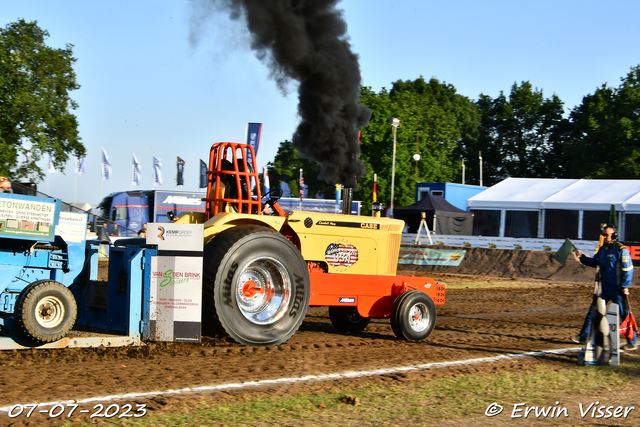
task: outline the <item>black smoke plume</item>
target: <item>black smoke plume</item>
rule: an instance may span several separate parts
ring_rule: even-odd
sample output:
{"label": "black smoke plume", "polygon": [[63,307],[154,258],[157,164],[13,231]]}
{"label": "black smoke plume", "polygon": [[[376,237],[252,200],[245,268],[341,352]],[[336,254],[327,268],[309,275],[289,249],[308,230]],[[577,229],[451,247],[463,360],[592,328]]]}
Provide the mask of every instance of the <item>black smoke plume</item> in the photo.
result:
{"label": "black smoke plume", "polygon": [[323,177],[327,182],[344,184],[349,187],[356,187],[356,178],[365,174],[366,170],[359,158],[358,130],[368,124],[371,113],[369,109],[359,103],[361,77],[357,54],[352,53],[347,34],[347,26],[341,11],[336,8],[337,0],[206,0],[228,8],[233,19],[245,18],[251,37],[251,46],[258,58],[268,65],[271,75],[282,91],[290,80],[298,81],[298,113],[301,120],[292,138],[293,145],[301,156],[320,163]]}

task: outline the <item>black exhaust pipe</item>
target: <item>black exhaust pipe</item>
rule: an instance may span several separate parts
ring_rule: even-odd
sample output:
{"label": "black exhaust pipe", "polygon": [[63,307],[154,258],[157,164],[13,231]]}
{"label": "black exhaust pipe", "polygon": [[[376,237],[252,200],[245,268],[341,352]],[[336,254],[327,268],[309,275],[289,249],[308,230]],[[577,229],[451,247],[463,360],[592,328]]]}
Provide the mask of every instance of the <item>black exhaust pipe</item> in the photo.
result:
{"label": "black exhaust pipe", "polygon": [[351,214],[351,210],[353,198],[353,188],[348,188],[344,187],[342,191],[342,214],[345,215],[349,215]]}

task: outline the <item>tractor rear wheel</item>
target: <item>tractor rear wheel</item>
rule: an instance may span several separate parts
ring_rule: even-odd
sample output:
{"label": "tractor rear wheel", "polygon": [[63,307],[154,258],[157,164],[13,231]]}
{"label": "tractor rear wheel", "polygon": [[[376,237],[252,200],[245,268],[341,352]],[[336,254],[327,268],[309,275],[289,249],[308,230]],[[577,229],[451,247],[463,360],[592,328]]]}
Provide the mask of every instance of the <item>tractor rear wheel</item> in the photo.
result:
{"label": "tractor rear wheel", "polygon": [[56,341],[64,337],[74,326],[77,314],[77,304],[70,290],[59,282],[48,280],[40,280],[30,284],[24,288],[18,297],[14,314],[19,333],[29,340],[37,344],[43,344]]}
{"label": "tractor rear wheel", "polygon": [[329,307],[329,315],[332,325],[340,332],[361,332],[367,327],[371,319],[360,316],[357,311],[357,307]]}
{"label": "tractor rear wheel", "polygon": [[203,320],[221,328],[237,342],[246,345],[277,345],[286,341],[297,331],[307,312],[310,295],[310,288],[308,270],[299,250],[285,237],[271,229],[259,226],[239,226],[219,234],[205,246],[205,262]]}
{"label": "tractor rear wheel", "polygon": [[436,323],[436,310],[435,305],[430,296],[423,292],[418,290],[411,290],[403,293],[398,296],[395,301],[392,309],[391,322],[394,333],[398,338],[410,341],[421,341],[426,339],[432,332]]}

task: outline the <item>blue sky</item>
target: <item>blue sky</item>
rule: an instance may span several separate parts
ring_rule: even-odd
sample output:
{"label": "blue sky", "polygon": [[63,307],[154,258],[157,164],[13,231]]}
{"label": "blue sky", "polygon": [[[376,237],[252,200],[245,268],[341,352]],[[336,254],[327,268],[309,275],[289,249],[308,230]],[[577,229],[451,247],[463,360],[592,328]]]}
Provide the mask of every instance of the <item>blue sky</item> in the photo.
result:
{"label": "blue sky", "polygon": [[[243,142],[246,122],[263,122],[258,168],[273,160],[280,142],[291,137],[297,125],[297,100],[295,84],[284,96],[269,77],[268,69],[251,52],[242,22],[230,20],[225,13],[215,14],[193,33],[193,1],[181,0],[91,1],[69,0],[0,0],[0,26],[20,19],[35,20],[50,33],[49,46],[60,47],[73,43],[78,83],[83,87],[71,94],[80,106],[76,112],[81,138],[87,149],[86,175],[73,177],[73,158],[67,164],[65,174],[52,172],[38,188],[68,202],[98,203],[103,195],[132,188],[152,189],[152,155],[162,158],[163,185],[156,189],[175,189],[176,155],[185,160],[185,185],[177,188],[192,191],[198,190],[199,159],[207,160],[211,144],[218,141]],[[353,51],[359,55],[363,84],[377,91],[397,80],[434,77],[453,85],[459,93],[475,100],[482,93],[495,97],[502,91],[508,93],[513,82],[529,81],[547,96],[557,93],[567,110],[579,104],[584,96],[605,83],[617,87],[633,66],[640,64],[640,28],[637,24],[640,8],[638,0],[607,2],[587,0],[488,0],[480,2],[469,0],[427,1],[348,0],[341,2]],[[102,182],[100,174],[101,148],[106,149],[113,167],[112,179]],[[133,153],[143,165],[141,187],[129,186]]]}

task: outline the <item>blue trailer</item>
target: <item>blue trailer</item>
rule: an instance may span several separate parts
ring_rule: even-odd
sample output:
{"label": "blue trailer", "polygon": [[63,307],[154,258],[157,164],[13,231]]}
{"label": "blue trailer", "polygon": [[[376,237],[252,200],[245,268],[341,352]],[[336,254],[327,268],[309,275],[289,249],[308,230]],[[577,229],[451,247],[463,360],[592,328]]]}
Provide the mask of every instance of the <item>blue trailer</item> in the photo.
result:
{"label": "blue trailer", "polygon": [[125,237],[134,237],[144,224],[151,222],[166,223],[170,222],[168,216],[174,216],[178,218],[190,212],[204,213],[205,204],[202,200],[206,195],[205,193],[193,192],[158,190],[143,191],[137,190],[112,193],[103,199],[100,205],[104,217],[109,219],[113,222],[108,227],[110,232],[114,224],[118,224],[120,231],[119,235]]}
{"label": "blue trailer", "polygon": [[23,341],[41,344],[56,341],[65,336],[75,323],[78,306],[70,289],[79,279],[85,265],[87,215],[82,213],[60,212],[61,202],[56,199],[9,194],[0,194],[0,280],[0,325],[5,332],[10,331],[21,336]]}
{"label": "blue trailer", "polygon": [[[137,345],[146,340],[200,342],[200,334],[203,225],[151,224],[163,230],[164,237],[153,235],[150,239],[136,238],[119,240],[110,250],[107,279],[100,274],[99,249],[106,242],[86,240],[87,214],[60,211],[61,201],[56,199],[0,193],[0,349],[87,347]],[[166,285],[167,280],[180,284],[179,288]],[[184,246],[187,234],[192,245]],[[180,248],[175,242],[175,238],[181,239]]]}

